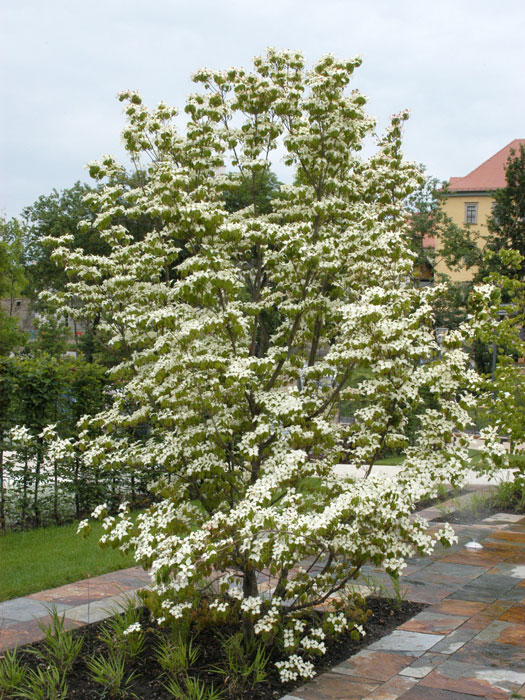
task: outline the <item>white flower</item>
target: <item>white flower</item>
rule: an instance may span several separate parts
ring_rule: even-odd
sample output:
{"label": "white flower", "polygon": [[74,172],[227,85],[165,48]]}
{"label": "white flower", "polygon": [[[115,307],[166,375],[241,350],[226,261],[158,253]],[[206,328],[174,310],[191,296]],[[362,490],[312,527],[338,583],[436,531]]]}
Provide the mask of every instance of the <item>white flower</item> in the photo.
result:
{"label": "white flower", "polygon": [[81,521],[80,521],[77,528],[76,534],[80,534],[84,531],[88,529],[90,527],[89,522],[89,520],[85,519]]}
{"label": "white flower", "polygon": [[276,662],[276,666],[278,669],[281,681],[283,683],[297,680],[299,678],[311,678],[315,676],[315,671],[312,663],[304,660],[297,654],[292,654],[286,661]]}
{"label": "white flower", "polygon": [[107,512],[108,508],[107,504],[106,503],[98,505],[91,514],[91,518],[97,519]]}
{"label": "white flower", "polygon": [[[92,515],[103,520],[102,544],[118,544],[151,572],[151,595],[166,619],[189,618],[194,600],[204,593],[217,613],[236,611],[253,622],[255,633],[269,639],[281,633],[289,658],[278,664],[282,680],[312,677],[314,667],[299,654],[326,652],[322,628],[308,631],[303,618],[308,609],[332,597],[367,560],[398,574],[410,555],[430,552],[436,540],[425,521],[412,515],[417,501],[443,483],[459,484],[473,463],[465,440],[457,434],[466,428],[482,387],[465,350],[485,324],[494,289],[480,288],[472,321],[447,334],[439,353],[433,331],[434,311],[443,288],[421,289],[410,282],[414,264],[405,200],[421,179],[415,165],[402,160],[400,127],[407,114],[395,115],[371,158],[362,158],[362,142],[375,132],[375,122],[365,112],[363,95],[345,90],[360,60],[342,61],[326,55],[310,70],[299,53],[273,50],[255,60],[253,72],[200,70],[195,77],[203,89],[188,99],[188,129],[181,134],[173,121],[176,111],[162,104],[150,111],[135,92],[122,93],[127,121],[123,137],[131,160],[148,175],[144,185],[127,181],[122,167],[109,155],[90,165],[95,179],[108,181],[87,196],[96,227],[109,252],[93,256],[71,247],[71,235],[57,242],[55,256],[68,270],[66,289],[48,296],[65,313],[96,320],[102,337],[122,360],[111,370],[117,387],[107,393],[108,406],[92,417],[84,417],[78,443],[58,441],[49,454],[67,460],[74,449],[82,454],[83,466],[152,485],[156,501],[132,522],[125,502],[114,519],[103,504]],[[224,191],[237,183],[216,172],[229,162],[239,167],[237,182],[263,183],[270,152],[284,142],[286,163],[299,172],[294,184],[283,186],[268,215],[251,206],[232,214],[225,209]],[[25,427],[10,432],[19,452],[11,461],[14,473],[23,474],[37,438]],[[384,450],[402,450],[406,458],[397,475],[389,479],[374,475],[375,463]],[[350,623],[343,613],[328,613],[322,627],[329,633],[341,633]],[[502,452],[496,430],[486,430],[487,450],[496,458]],[[340,478],[334,469],[344,455],[358,477]],[[148,232],[137,237],[125,221],[154,221]],[[339,408],[351,408],[353,424],[344,426],[333,421]],[[447,528],[437,536],[452,542],[453,534]]]}

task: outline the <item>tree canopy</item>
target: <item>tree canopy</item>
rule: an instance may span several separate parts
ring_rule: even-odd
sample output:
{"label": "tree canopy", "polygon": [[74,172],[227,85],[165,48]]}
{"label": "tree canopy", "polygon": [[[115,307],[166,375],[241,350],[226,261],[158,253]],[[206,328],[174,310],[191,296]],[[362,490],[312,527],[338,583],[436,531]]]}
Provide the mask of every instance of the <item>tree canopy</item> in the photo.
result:
{"label": "tree canopy", "polygon": [[[56,240],[54,259],[66,267],[70,280],[55,300],[66,313],[77,314],[76,300],[82,299],[82,314],[98,318],[111,346],[118,348],[123,360],[112,372],[119,385],[110,408],[84,424],[99,436],[84,443],[86,463],[118,470],[136,464],[165,474],[153,487],[161,500],[133,525],[124,504],[118,520],[108,519],[105,540],[133,550],[138,561],[151,569],[154,586],[144,597],[158,620],[183,618],[203,595],[211,616],[241,615],[246,636],[257,635],[269,642],[278,638],[289,657],[278,665],[283,681],[313,673],[305,654],[324,651],[323,636],[359,626],[351,583],[368,560],[397,575],[410,554],[430,551],[434,540],[422,520],[410,517],[416,501],[444,481],[456,483],[471,462],[465,440],[454,438],[454,431],[467,425],[479,380],[462,347],[490,304],[492,288],[481,288],[474,299],[472,322],[447,335],[439,358],[433,328],[433,289],[416,289],[409,280],[414,263],[404,202],[421,180],[420,172],[401,157],[401,133],[406,114],[395,115],[370,159],[361,158],[362,142],[375,128],[360,91],[346,91],[360,59],[342,61],[328,54],[308,70],[301,53],[270,50],[254,61],[254,70],[198,71],[193,78],[200,90],[187,99],[187,132],[179,134],[173,121],[177,111],[162,103],[150,111],[136,92],[122,92],[127,122],[122,136],[131,159],[148,175],[145,184],[124,188],[117,180],[123,169],[109,156],[90,165],[91,174],[103,185],[88,197],[97,217],[85,224],[96,228],[109,250],[106,256],[78,251],[72,234]],[[283,141],[286,163],[300,175],[264,206],[228,207],[224,194],[232,180],[219,172],[231,162],[244,182],[252,184],[252,205],[269,179],[269,154]],[[372,474],[384,447],[405,449],[406,460],[397,480],[382,480]],[[335,609],[306,638],[302,633],[305,612],[336,595]],[[138,241],[118,218],[124,207],[128,218],[147,216],[156,224]],[[362,400],[350,426],[335,423],[339,403],[354,396],[357,389]],[[333,469],[344,456],[360,478],[341,479]],[[310,494],[303,484],[315,476],[320,488]],[[408,426],[409,416],[418,408],[418,426]],[[449,542],[453,534],[447,527],[436,537]],[[257,585],[263,578],[271,591],[262,595]],[[354,388],[350,382],[358,371],[363,377]],[[103,504],[95,513],[106,517]]]}
{"label": "tree canopy", "polygon": [[51,251],[44,241],[46,237],[72,235],[76,247],[88,254],[104,254],[109,250],[94,227],[86,226],[80,232],[78,228],[79,221],[94,219],[84,197],[93,189],[88,185],[77,181],[73,186],[59,192],[55,189],[48,195],[41,195],[34,203],[23,210],[23,221],[25,232],[25,246],[29,280],[28,290],[34,299],[44,289],[62,289],[66,281],[65,272],[50,259]]}
{"label": "tree canopy", "polygon": [[[492,215],[488,222],[489,232],[486,247],[491,253],[496,253],[501,250],[516,250],[525,260],[525,147],[521,144],[519,153],[513,152],[509,158],[505,171],[506,186],[494,193],[494,203]],[[500,271],[512,277],[523,278],[523,269],[512,264],[502,265],[501,257],[490,255],[486,261],[484,274],[490,271]]]}
{"label": "tree canopy", "polygon": [[272,206],[272,201],[279,193],[281,184],[275,174],[267,167],[253,176],[247,177],[237,173],[232,173],[228,174],[230,182],[226,181],[226,187],[223,195],[225,203],[225,209],[231,213],[241,210],[247,207],[253,207],[256,213],[265,214],[270,213]]}
{"label": "tree canopy", "polygon": [[[416,277],[425,266],[429,266],[434,269],[440,261],[444,261],[449,269],[470,268],[480,263],[481,253],[476,240],[469,228],[457,225],[445,212],[443,206],[443,201],[447,194],[447,189],[445,184],[432,177],[425,177],[423,183],[409,195],[406,204],[409,216],[412,249],[416,255],[415,265]],[[429,246],[430,239],[436,239],[440,241],[439,251]]]}

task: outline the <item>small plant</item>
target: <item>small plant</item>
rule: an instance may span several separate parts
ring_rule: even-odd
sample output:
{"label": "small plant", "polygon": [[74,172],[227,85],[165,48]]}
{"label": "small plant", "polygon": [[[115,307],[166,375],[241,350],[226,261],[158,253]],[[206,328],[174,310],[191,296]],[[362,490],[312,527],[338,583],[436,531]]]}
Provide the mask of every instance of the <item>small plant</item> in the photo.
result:
{"label": "small plant", "polygon": [[438,483],[435,490],[435,497],[441,502],[449,499],[453,496],[458,496],[461,490],[456,486],[451,487],[450,485],[442,483]]}
{"label": "small plant", "polygon": [[[361,574],[361,579],[368,590],[369,591],[369,595],[377,597],[388,597],[388,590],[385,584],[375,577],[371,575],[367,576],[365,574]],[[351,587],[353,593],[357,592],[355,588]]]}
{"label": "small plant", "polygon": [[61,674],[65,674],[70,671],[82,648],[83,644],[83,639],[81,636],[74,638],[71,631],[65,629],[64,624],[64,613],[60,616],[57,611],[55,606],[48,610],[52,622],[45,624],[39,621],[39,627],[44,633],[43,647],[39,649],[31,649],[30,652],[39,656],[50,665],[54,665]]}
{"label": "small plant", "polygon": [[450,499],[437,503],[435,507],[439,511],[441,517],[445,517],[458,509],[459,499],[457,496],[453,501],[453,505],[451,505]]}
{"label": "small plant", "polygon": [[170,676],[176,677],[190,669],[196,662],[200,653],[198,647],[193,645],[193,639],[186,641],[179,637],[176,641],[169,638],[162,638],[158,645],[156,654],[156,658],[163,671]]}
{"label": "small plant", "polygon": [[130,687],[138,674],[134,671],[126,676],[126,669],[125,660],[117,655],[112,654],[107,658],[100,656],[89,659],[86,663],[89,672],[94,682],[103,686],[105,690],[111,698],[122,698],[127,695],[136,696],[130,692]]}
{"label": "small plant", "polygon": [[0,699],[7,698],[16,690],[23,686],[27,672],[19,661],[16,649],[12,651],[7,650],[0,660]]}
{"label": "small plant", "polygon": [[497,508],[503,512],[509,511],[514,512],[525,512],[525,477],[520,474],[514,480],[501,482],[492,496],[489,501],[492,506]]}
{"label": "small plant", "polygon": [[396,610],[400,610],[403,602],[406,598],[406,592],[402,589],[399,577],[391,576],[392,591],[388,593],[387,598],[391,603]]}
{"label": "small plant", "polygon": [[241,632],[228,637],[222,639],[222,644],[225,660],[223,667],[214,667],[217,672],[226,677],[226,681],[232,690],[241,690],[264,682],[268,674],[266,668],[270,656],[265,653],[263,645],[260,641],[253,639],[246,643]]}
{"label": "small plant", "polygon": [[52,665],[45,669],[37,668],[36,670],[30,669],[26,672],[25,678],[22,686],[8,697],[17,698],[22,698],[25,700],[67,700],[68,694],[68,688],[64,673],[61,673],[56,666]]}
{"label": "small plant", "polygon": [[390,588],[386,582],[381,581],[377,578],[372,576],[362,576],[362,578],[371,595],[383,598],[395,609],[399,610],[406,597],[406,593],[402,590],[399,578],[398,577],[390,576],[391,586]]}
{"label": "small plant", "polygon": [[168,683],[164,685],[165,689],[177,700],[220,700],[223,696],[222,692],[214,688],[213,683],[209,687],[199,680],[186,675],[182,682],[172,677]]}
{"label": "small plant", "polygon": [[115,614],[108,620],[98,638],[107,645],[109,651],[113,654],[123,658],[127,661],[137,658],[143,651],[145,644],[145,635],[140,626],[141,613],[137,607],[135,599],[131,597],[126,597],[119,611],[117,610],[111,611]]}
{"label": "small plant", "polygon": [[458,510],[460,510],[468,516],[475,519],[481,516],[482,513],[488,509],[489,505],[489,497],[486,493],[480,492],[473,492],[470,496],[459,508]]}
{"label": "small plant", "polygon": [[449,499],[451,495],[452,495],[459,490],[457,488],[453,488],[443,483],[438,483],[436,487],[421,497],[420,502],[423,503],[434,501],[435,498],[438,503]]}
{"label": "small plant", "polygon": [[438,483],[436,490],[436,498],[438,498],[441,500],[446,498],[447,497],[449,493],[448,489],[446,485],[442,483]]}

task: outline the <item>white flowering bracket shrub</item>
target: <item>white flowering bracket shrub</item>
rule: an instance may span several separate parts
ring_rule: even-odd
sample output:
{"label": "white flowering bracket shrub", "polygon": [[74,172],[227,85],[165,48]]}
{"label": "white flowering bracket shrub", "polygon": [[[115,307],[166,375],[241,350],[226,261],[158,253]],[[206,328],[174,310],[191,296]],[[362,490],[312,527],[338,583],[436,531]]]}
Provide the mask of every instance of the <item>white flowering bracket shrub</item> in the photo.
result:
{"label": "white flowering bracket shrub", "polygon": [[[135,92],[122,93],[128,123],[123,133],[125,147],[144,178],[139,186],[126,185],[121,168],[110,156],[90,165],[90,173],[107,186],[87,196],[97,214],[96,224],[113,251],[106,257],[87,256],[69,248],[68,238],[58,241],[55,258],[64,264],[72,282],[61,300],[64,312],[75,315],[82,299],[82,315],[96,316],[107,343],[124,358],[113,372],[121,388],[111,408],[90,422],[101,434],[86,447],[85,460],[114,469],[149,465],[167,476],[152,486],[162,499],[132,524],[125,509],[118,518],[107,520],[103,541],[134,551],[137,561],[151,570],[154,587],[147,600],[160,621],[188,616],[196,593],[204,594],[214,615],[241,614],[246,634],[280,639],[289,658],[280,665],[283,679],[312,675],[311,652],[324,652],[324,637],[355,625],[352,605],[340,604],[319,629],[303,631],[305,614],[340,595],[343,601],[366,561],[397,574],[411,554],[431,552],[433,541],[423,520],[410,518],[415,502],[444,481],[456,483],[469,463],[467,447],[453,432],[466,426],[477,381],[463,349],[468,329],[447,334],[439,361],[433,330],[431,299],[439,290],[414,289],[410,282],[412,267],[403,201],[421,179],[415,167],[401,158],[401,128],[407,114],[395,116],[371,159],[360,158],[363,139],[374,135],[375,123],[365,112],[365,96],[346,89],[361,60],[340,61],[329,54],[308,71],[301,53],[271,51],[254,61],[254,70],[200,71],[193,78],[202,89],[188,99],[186,133],[174,128],[175,111],[162,104],[150,112]],[[270,156],[282,144],[285,163],[296,170],[295,184],[283,186],[270,214],[259,213],[255,197]],[[236,179],[220,174],[231,167],[253,192],[253,205],[229,215],[222,205],[222,193]],[[373,466],[384,450],[404,449],[405,464],[396,480],[374,477]],[[357,389],[361,403],[350,426],[335,422],[339,403],[356,395],[348,384],[356,370],[365,374]],[[150,218],[150,231],[139,241],[121,223],[124,211],[128,220]],[[333,473],[344,452],[362,478],[341,479]],[[417,435],[409,443],[406,432],[408,416],[420,407]],[[312,494],[304,494],[306,478],[317,477],[321,486]],[[446,527],[437,537],[449,543],[454,533]],[[433,395],[433,408],[424,405],[422,390]],[[132,428],[147,424],[147,434],[137,438]],[[257,584],[263,579],[271,588],[263,595]]]}

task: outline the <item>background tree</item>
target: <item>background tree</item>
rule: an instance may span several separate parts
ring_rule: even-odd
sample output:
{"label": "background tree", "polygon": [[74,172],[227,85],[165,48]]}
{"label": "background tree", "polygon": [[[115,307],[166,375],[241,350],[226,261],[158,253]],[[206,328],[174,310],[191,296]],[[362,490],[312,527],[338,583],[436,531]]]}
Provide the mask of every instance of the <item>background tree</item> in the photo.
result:
{"label": "background tree", "polygon": [[[525,260],[525,147],[521,144],[519,153],[512,152],[505,169],[506,186],[494,192],[494,203],[492,215],[488,221],[489,234],[486,245],[486,250],[494,254],[502,250],[516,250]],[[508,276],[523,279],[523,267],[517,267],[511,264],[506,267],[502,267],[502,260],[499,256],[489,255],[481,271],[480,277],[490,272],[500,272]]]}
{"label": "background tree", "polygon": [[8,355],[24,344],[26,340],[26,334],[19,329],[18,322],[16,318],[8,316],[0,307],[0,356],[4,356]]}
{"label": "background tree", "polygon": [[521,368],[516,366],[517,359],[522,362],[525,355],[524,337],[525,317],[525,149],[521,144],[519,153],[512,152],[505,169],[506,186],[494,192],[494,203],[492,215],[488,221],[489,234],[477,279],[491,282],[499,291],[498,315],[494,317],[492,326],[484,332],[485,347],[490,349],[492,357],[490,371],[493,397],[487,408],[488,413],[497,414],[502,434],[508,435],[513,446],[520,445],[522,441],[519,426],[525,425],[525,415],[522,397],[523,378]]}
{"label": "background tree", "polygon": [[8,315],[12,315],[14,298],[22,295],[27,282],[25,273],[26,259],[24,237],[24,231],[18,220],[14,218],[9,220],[1,217],[0,222],[0,298],[8,297],[10,301]]}
{"label": "background tree", "polygon": [[7,355],[18,347],[22,346],[25,340],[25,334],[19,330],[17,320],[12,317],[15,297],[20,296],[25,285],[23,233],[19,222],[15,219],[7,220],[1,217],[0,222],[0,299],[9,299],[7,309],[0,307],[0,356]]}
{"label": "background tree", "polygon": [[224,197],[225,209],[231,213],[250,207],[254,208],[257,213],[268,214],[272,208],[272,201],[280,192],[281,184],[275,174],[267,166],[259,172],[248,176],[238,173],[229,173],[225,182]]}
{"label": "background tree", "polygon": [[[525,281],[523,277],[523,267],[525,260],[516,250],[501,249],[498,253],[491,254],[489,262],[497,269],[505,271],[492,272],[487,278],[498,292],[498,301],[493,310],[491,323],[480,329],[478,334],[479,342],[491,351],[491,366],[485,370],[486,378],[484,408],[486,421],[490,417],[498,427],[499,433],[508,439],[511,453],[523,455],[525,451],[525,375],[523,371],[523,364],[525,356]],[[520,489],[525,488],[525,462],[522,461]]]}
{"label": "background tree", "polygon": [[67,325],[62,320],[51,314],[48,314],[34,319],[34,336],[26,345],[25,352],[33,357],[44,355],[56,358],[58,360],[67,350],[71,348],[71,332]]}
{"label": "background tree", "polygon": [[23,210],[23,219],[25,231],[25,242],[29,281],[28,290],[34,299],[44,289],[63,289],[66,281],[65,271],[59,268],[50,258],[51,251],[44,239],[48,236],[58,236],[71,235],[76,248],[87,254],[103,254],[108,252],[107,244],[103,241],[94,227],[86,226],[81,230],[77,227],[80,221],[93,221],[94,217],[88,205],[84,201],[84,197],[93,189],[88,185],[77,181],[73,186],[59,192],[55,189],[48,195],[42,195],[34,203]]}
{"label": "background tree", "polygon": [[[429,266],[434,269],[440,261],[444,261],[449,269],[470,268],[480,263],[481,253],[476,241],[468,227],[460,227],[446,214],[443,208],[443,201],[447,194],[446,184],[439,182],[436,178],[425,177],[424,182],[407,199],[407,207],[411,236],[411,247],[415,255],[415,276],[418,280],[422,270]],[[440,242],[439,248],[429,245],[431,241]]]}

